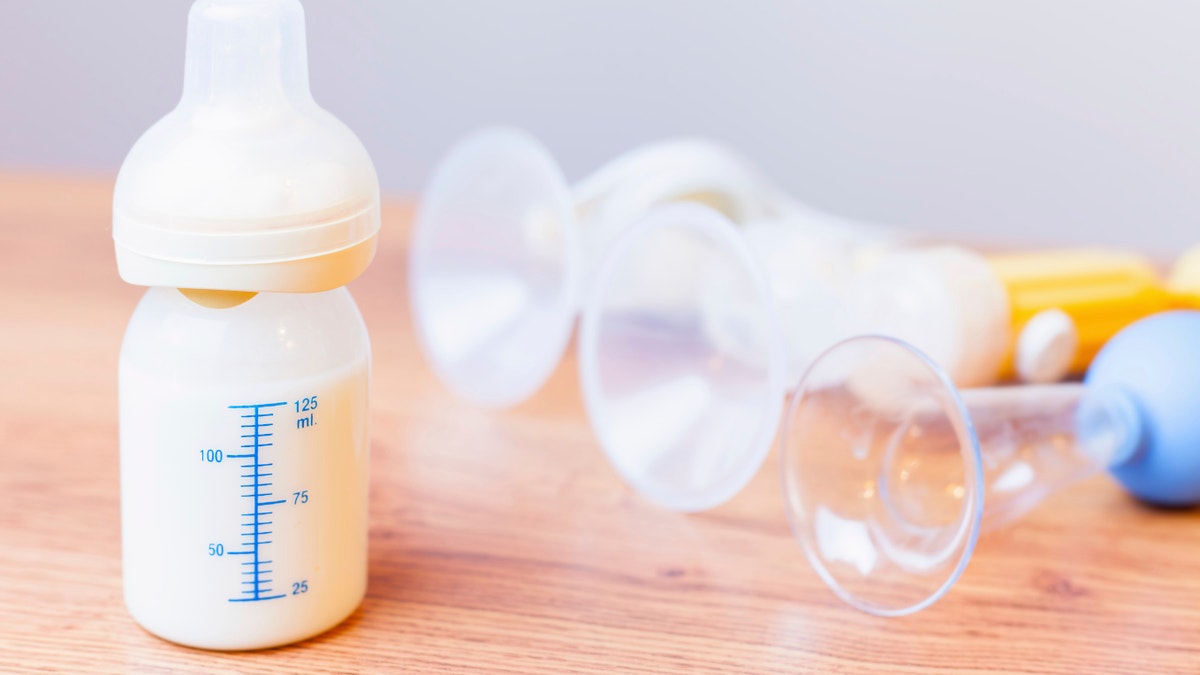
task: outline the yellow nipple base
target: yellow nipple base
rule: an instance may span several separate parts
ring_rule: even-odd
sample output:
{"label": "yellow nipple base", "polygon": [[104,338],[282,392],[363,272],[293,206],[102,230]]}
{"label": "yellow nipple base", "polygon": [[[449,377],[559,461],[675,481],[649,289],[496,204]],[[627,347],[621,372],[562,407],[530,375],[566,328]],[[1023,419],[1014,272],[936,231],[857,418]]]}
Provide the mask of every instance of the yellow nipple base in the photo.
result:
{"label": "yellow nipple base", "polygon": [[196,304],[213,309],[228,309],[244,303],[253,298],[258,293],[254,292],[210,290],[203,289],[179,289],[182,294]]}

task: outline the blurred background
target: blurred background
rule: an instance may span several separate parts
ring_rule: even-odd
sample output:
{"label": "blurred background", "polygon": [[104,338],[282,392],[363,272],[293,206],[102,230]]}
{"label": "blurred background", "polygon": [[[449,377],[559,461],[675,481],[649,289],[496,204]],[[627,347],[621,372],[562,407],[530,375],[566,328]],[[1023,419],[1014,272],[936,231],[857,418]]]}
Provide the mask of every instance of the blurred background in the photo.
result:
{"label": "blurred background", "polygon": [[[1200,239],[1200,84],[1200,2],[1139,0],[824,0],[306,0],[312,85],[316,99],[355,129],[373,155],[387,194],[416,195],[440,153],[467,130],[499,122],[522,126],[544,140],[574,179],[635,144],[674,135],[708,135],[737,145],[799,199],[838,214],[993,241],[1123,244],[1166,255]],[[138,134],[174,105],[181,88],[188,0],[3,0],[0,4],[0,169],[114,173]]]}

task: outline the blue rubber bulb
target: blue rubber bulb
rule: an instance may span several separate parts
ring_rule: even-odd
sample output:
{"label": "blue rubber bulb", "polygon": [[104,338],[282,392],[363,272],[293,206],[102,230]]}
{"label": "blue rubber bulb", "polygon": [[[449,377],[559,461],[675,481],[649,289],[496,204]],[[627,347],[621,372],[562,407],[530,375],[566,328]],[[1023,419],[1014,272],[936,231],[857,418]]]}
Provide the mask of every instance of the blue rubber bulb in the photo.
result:
{"label": "blue rubber bulb", "polygon": [[1118,386],[1134,398],[1140,410],[1143,431],[1142,446],[1129,460],[1110,469],[1111,474],[1136,497],[1157,505],[1182,506],[1200,504],[1200,311],[1175,311],[1152,316],[1132,324],[1113,337],[1098,354],[1084,379],[1088,386]]}

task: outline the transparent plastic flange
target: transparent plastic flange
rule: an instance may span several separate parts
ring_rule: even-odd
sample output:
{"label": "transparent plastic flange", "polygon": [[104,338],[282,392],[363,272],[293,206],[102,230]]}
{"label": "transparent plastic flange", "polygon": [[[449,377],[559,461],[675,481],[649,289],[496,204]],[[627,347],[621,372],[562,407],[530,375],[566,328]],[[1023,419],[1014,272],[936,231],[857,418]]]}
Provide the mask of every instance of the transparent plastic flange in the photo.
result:
{"label": "transparent plastic flange", "polygon": [[957,390],[940,367],[911,345],[887,336],[862,336],[839,343],[816,361],[790,397],[781,436],[781,475],[791,527],[813,568],[836,594],[851,605],[876,615],[895,616],[917,612],[941,598],[963,573],[980,534],[1013,521],[1058,489],[1101,471],[1130,461],[1142,446],[1143,432],[1137,404],[1122,387],[1067,384]]}
{"label": "transparent plastic flange", "polygon": [[[858,337],[839,342],[820,355],[798,380],[789,378],[792,343],[785,339],[779,314],[797,306],[780,306],[760,259],[730,222],[714,211],[692,204],[659,208],[617,242],[602,265],[583,312],[580,347],[581,375],[589,418],[611,463],[628,483],[652,502],[686,512],[714,507],[738,492],[759,468],[774,439],[788,381],[794,383],[781,442],[782,477],[792,529],[815,570],[842,599],[863,610],[887,617],[915,612],[935,602],[954,584],[968,562],[980,532],[1013,520],[1059,488],[1108,467],[1142,498],[1173,503],[1200,498],[1200,465],[1187,450],[1200,438],[1200,424],[1175,434],[1184,439],[1148,455],[1157,481],[1184,473],[1194,477],[1164,494],[1129,478],[1146,472],[1142,409],[1168,383],[1178,389],[1177,378],[1160,377],[1146,385],[1145,355],[1151,344],[1161,353],[1167,340],[1160,330],[1150,338],[1117,340],[1117,354],[1098,357],[1087,385],[1073,384],[957,390],[942,369],[914,347],[892,337]],[[668,251],[691,250],[694,262],[672,278],[670,301],[637,270],[657,265]],[[1200,339],[1199,319],[1183,340],[1173,339],[1172,359],[1195,361],[1187,339]],[[1200,398],[1200,390],[1174,394],[1165,400]],[[1168,471],[1160,463],[1163,457],[1184,457]]]}
{"label": "transparent plastic flange", "polygon": [[[578,234],[574,209],[564,177],[548,152],[534,140],[516,132],[473,136],[457,146],[443,159],[422,201],[411,243],[409,282],[415,321],[423,351],[443,381],[459,394],[481,405],[506,406],[528,397],[549,376],[570,339],[571,323],[562,319],[574,312],[580,279]],[[526,234],[534,227],[543,235],[534,241]]]}
{"label": "transparent plastic flange", "polygon": [[[582,316],[579,348],[582,388],[590,422],[613,466],[628,484],[655,503],[680,511],[696,511],[714,507],[736,494],[755,473],[773,442],[785,386],[786,366],[783,339],[766,273],[730,223],[715,211],[695,204],[676,204],[657,209],[613,246],[598,274]],[[665,258],[686,251],[692,260],[658,283],[645,270],[661,267]]]}

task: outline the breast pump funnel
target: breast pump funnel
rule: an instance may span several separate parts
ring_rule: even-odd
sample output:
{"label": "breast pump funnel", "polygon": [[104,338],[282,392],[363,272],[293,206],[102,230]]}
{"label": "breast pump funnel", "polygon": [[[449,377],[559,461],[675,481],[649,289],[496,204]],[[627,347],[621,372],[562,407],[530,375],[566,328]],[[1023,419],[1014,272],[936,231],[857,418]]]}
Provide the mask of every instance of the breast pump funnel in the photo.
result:
{"label": "breast pump funnel", "polygon": [[[759,468],[773,441],[784,391],[786,358],[769,283],[760,264],[725,217],[698,204],[674,204],[657,209],[618,241],[606,257],[583,311],[579,351],[584,398],[591,425],[611,463],[630,486],[655,503],[680,511],[696,511],[714,507],[737,493]],[[689,249],[693,262],[682,277],[657,279],[674,287],[669,303],[643,271],[661,265],[663,250]],[[721,301],[728,297],[752,298],[745,304]],[[718,334],[736,340],[736,348],[727,340],[713,339]],[[738,358],[747,352],[761,358]]]}
{"label": "breast pump funnel", "polygon": [[190,11],[183,94],[177,106],[139,138],[121,167],[114,194],[113,234],[121,278],[138,285],[241,291],[316,292],[340,287],[358,276],[371,261],[380,224],[378,183],[372,162],[358,139],[347,127],[315,103],[309,90],[303,11],[298,0],[198,0]]}
{"label": "breast pump funnel", "polygon": [[412,239],[409,272],[410,295],[423,351],[443,381],[464,398],[485,406],[509,406],[527,398],[545,382],[565,351],[571,332],[581,271],[578,221],[567,182],[547,149],[529,135],[509,128],[479,132],[459,142],[440,163],[423,197]]}
{"label": "breast pump funnel", "polygon": [[655,205],[676,200],[708,200],[719,204],[734,217],[758,217],[776,208],[776,195],[750,165],[719,144],[693,139],[670,140],[645,146],[614,160],[571,187],[546,148],[530,135],[512,128],[491,128],[474,133],[456,144],[437,167],[423,198],[414,229],[409,278],[414,317],[423,351],[442,380],[456,393],[482,406],[501,407],[520,403],[542,386],[565,352],[579,310],[582,290],[589,285],[602,255],[619,234]]}
{"label": "breast pump funnel", "polygon": [[791,525],[809,560],[824,581],[845,601],[870,613],[887,616],[910,614],[935,602],[955,583],[969,561],[979,534],[1016,519],[1059,488],[1098,471],[1128,462],[1142,449],[1144,435],[1135,399],[1121,386],[1048,385],[957,390],[934,361],[906,343],[890,337],[864,336],[838,343],[813,364],[789,402],[781,436],[782,477]]}
{"label": "breast pump funnel", "polygon": [[1194,408],[1200,397],[1200,362],[1194,350],[1200,338],[1200,312],[1159,313],[1130,325],[1108,342],[1093,362],[1083,383],[958,390],[929,358],[911,346],[893,338],[865,336],[839,343],[814,363],[790,399],[781,440],[781,471],[792,528],[814,568],[834,592],[853,606],[875,614],[893,616],[920,611],[944,595],[966,567],[978,535],[1013,521],[1054,491],[1104,469],[1138,498],[1161,505],[1188,506],[1200,503],[1200,424]]}

